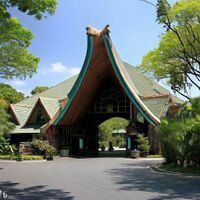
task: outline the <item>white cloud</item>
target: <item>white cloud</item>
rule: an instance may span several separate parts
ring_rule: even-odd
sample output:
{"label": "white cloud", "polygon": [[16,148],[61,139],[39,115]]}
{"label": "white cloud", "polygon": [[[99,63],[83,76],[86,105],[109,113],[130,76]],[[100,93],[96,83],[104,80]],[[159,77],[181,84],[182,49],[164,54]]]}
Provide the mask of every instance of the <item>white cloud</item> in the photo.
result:
{"label": "white cloud", "polygon": [[72,75],[75,75],[79,73],[80,72],[80,68],[76,67],[67,67],[60,62],[55,63],[51,64],[50,72],[59,73],[64,73]]}
{"label": "white cloud", "polygon": [[26,81],[18,80],[13,80],[13,82],[12,80],[10,84],[15,87],[21,87],[25,85],[26,83]]}
{"label": "white cloud", "polygon": [[69,71],[71,75],[74,75],[79,74],[79,73],[81,69],[77,67],[71,67],[70,69],[69,67]]}
{"label": "white cloud", "polygon": [[50,72],[51,70],[51,72],[62,73],[66,73],[67,71],[67,67],[65,67],[62,63],[58,62],[56,63],[51,64]]}

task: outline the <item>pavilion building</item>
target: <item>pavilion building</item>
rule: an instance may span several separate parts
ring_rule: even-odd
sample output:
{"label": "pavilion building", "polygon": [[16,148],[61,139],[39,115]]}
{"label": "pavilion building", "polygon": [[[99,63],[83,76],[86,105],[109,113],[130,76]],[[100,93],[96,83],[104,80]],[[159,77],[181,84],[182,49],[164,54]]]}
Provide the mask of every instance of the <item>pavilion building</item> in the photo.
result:
{"label": "pavilion building", "polygon": [[159,125],[161,117],[165,116],[169,113],[177,113],[183,101],[152,80],[146,77],[136,68],[122,61],[112,43],[109,33],[108,25],[103,30],[99,31],[91,27],[87,27],[87,52],[83,66],[79,74],[41,93],[32,96],[16,104],[11,104],[8,110],[16,127],[10,134],[11,142],[18,143],[22,141],[31,141],[34,137],[43,136],[59,150],[64,146],[69,146],[73,155],[79,154],[94,153],[98,153],[98,126],[106,120],[115,117],[122,117],[130,121],[127,131],[127,151],[135,148],[137,132],[141,132],[148,136],[151,146],[151,152],[155,154],[158,150],[157,140],[154,131],[155,127]]}

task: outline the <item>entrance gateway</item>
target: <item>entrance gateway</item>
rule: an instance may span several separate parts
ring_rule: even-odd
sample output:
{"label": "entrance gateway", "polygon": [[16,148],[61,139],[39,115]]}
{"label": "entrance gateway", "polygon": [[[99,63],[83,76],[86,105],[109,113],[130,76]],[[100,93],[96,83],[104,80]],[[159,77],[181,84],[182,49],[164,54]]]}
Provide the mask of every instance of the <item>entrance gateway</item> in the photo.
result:
{"label": "entrance gateway", "polygon": [[[156,153],[158,149],[157,141],[154,133],[154,129],[160,122],[160,117],[170,112],[177,112],[182,102],[176,97],[172,95],[168,91],[152,81],[150,81],[143,77],[138,70],[126,63],[122,62],[117,52],[114,47],[109,34],[108,24],[103,30],[99,31],[91,27],[87,27],[87,51],[84,63],[80,73],[71,86],[70,90],[67,97],[58,99],[54,98],[60,90],[58,90],[53,93],[51,88],[48,90],[38,95],[35,105],[33,105],[24,125],[17,129],[30,128],[33,124],[39,126],[39,133],[44,135],[46,139],[58,149],[60,149],[64,146],[71,147],[73,155],[84,155],[88,153],[96,154],[98,151],[98,126],[106,120],[115,117],[121,117],[129,120],[130,122],[127,128],[127,142],[126,147],[128,152],[135,147],[136,132],[140,132],[149,137],[152,153]],[[10,105],[10,111],[13,115],[16,121],[17,116],[15,107],[20,105]],[[62,88],[62,94],[67,92],[61,86],[62,83],[54,88]],[[57,111],[51,104],[55,106],[57,101]],[[27,106],[28,100],[24,100]],[[50,113],[54,108],[54,114]],[[15,131],[10,134],[14,135]],[[24,102],[20,102],[22,106]]]}

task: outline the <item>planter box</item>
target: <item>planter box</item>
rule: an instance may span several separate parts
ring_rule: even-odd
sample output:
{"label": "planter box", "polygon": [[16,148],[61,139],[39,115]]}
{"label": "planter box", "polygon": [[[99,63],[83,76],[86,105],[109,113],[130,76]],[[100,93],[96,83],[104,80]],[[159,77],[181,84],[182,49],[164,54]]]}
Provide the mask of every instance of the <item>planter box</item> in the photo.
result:
{"label": "planter box", "polygon": [[53,156],[47,156],[46,159],[48,161],[52,161],[53,160]]}
{"label": "planter box", "polygon": [[140,151],[136,150],[131,150],[131,158],[139,158],[140,156]]}
{"label": "planter box", "polygon": [[69,155],[69,150],[60,150],[60,156],[63,157],[68,157]]}

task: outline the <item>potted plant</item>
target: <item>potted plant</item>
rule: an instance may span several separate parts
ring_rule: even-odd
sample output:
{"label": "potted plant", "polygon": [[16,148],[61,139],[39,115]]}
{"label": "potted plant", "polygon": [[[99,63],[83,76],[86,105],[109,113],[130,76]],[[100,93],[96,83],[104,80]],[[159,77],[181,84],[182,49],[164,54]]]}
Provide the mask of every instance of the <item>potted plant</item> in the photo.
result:
{"label": "potted plant", "polygon": [[63,157],[68,157],[69,156],[70,148],[71,147],[65,146],[60,150],[60,156]]}
{"label": "potted plant", "polygon": [[145,157],[149,154],[150,149],[150,145],[149,142],[148,137],[147,137],[143,134],[138,134],[137,136],[138,148],[140,152],[140,156]]}
{"label": "potted plant", "polygon": [[48,144],[46,144],[46,149],[45,147],[46,153],[46,159],[49,160],[53,160],[53,155],[56,151],[56,149],[52,146]]}
{"label": "potted plant", "polygon": [[53,146],[49,144],[49,142],[45,140],[35,139],[32,142],[32,146],[33,144],[35,148],[37,152],[38,152],[42,153],[47,160],[53,160],[53,155],[56,151],[56,150]]}
{"label": "potted plant", "polygon": [[20,161],[19,162],[23,161],[23,157],[21,153],[17,156],[17,157],[16,161]]}

